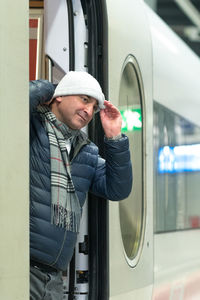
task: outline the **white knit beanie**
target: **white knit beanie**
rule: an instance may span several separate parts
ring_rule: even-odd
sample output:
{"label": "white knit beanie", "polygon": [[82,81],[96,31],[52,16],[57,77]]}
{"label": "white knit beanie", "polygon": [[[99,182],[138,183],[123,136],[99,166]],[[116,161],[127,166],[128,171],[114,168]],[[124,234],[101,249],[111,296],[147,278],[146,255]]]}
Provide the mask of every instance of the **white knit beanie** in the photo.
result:
{"label": "white knit beanie", "polygon": [[53,98],[55,98],[59,96],[76,95],[85,95],[90,96],[96,99],[98,102],[99,109],[103,109],[105,108],[104,103],[105,98],[101,88],[97,80],[92,76],[86,72],[78,71],[69,71],[62,79],[57,86],[54,93]]}

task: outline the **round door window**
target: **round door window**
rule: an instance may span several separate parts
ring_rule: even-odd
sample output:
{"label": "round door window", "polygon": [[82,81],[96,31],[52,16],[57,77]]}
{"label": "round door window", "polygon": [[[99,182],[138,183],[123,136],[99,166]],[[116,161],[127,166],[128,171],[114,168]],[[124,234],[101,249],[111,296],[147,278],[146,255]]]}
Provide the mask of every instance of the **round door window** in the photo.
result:
{"label": "round door window", "polygon": [[135,266],[139,258],[143,233],[144,213],[143,181],[143,108],[143,96],[142,81],[138,65],[133,56],[128,56],[123,67],[120,86],[119,101],[119,107],[123,120],[122,131],[129,137],[131,157],[133,168],[133,178],[134,176],[132,191],[128,198],[119,203],[119,210],[121,231],[125,254],[125,255],[130,266]]}

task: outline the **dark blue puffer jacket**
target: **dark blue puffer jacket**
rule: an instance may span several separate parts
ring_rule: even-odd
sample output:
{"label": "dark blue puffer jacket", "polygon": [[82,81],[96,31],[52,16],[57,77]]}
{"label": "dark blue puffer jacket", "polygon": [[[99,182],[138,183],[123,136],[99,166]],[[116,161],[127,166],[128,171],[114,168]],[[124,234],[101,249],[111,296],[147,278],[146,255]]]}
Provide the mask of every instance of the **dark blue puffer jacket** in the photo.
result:
{"label": "dark blue puffer jacket", "polygon": [[[54,91],[54,86],[47,81],[41,80],[30,82],[30,181],[30,253],[31,259],[54,267],[59,270],[66,270],[72,256],[77,237],[76,233],[70,232],[51,224],[51,202],[50,171],[50,150],[48,137],[36,109],[37,105],[51,99]],[[129,195],[132,185],[132,171],[130,159],[129,146],[128,138],[124,135],[120,140],[114,141],[105,139],[105,145],[106,161],[99,157],[96,145],[89,141],[85,134],[82,134],[77,150],[75,149],[74,156],[71,161],[71,169],[72,179],[82,208],[85,201],[86,194],[89,190],[97,195],[110,200],[120,200],[125,198]]]}

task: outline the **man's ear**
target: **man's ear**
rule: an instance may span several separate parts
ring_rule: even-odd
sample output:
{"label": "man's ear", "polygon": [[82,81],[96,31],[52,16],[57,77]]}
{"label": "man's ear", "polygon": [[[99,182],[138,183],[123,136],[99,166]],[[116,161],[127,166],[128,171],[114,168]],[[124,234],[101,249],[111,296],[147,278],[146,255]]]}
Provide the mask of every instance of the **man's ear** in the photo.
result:
{"label": "man's ear", "polygon": [[56,97],[56,101],[60,102],[58,103],[62,102],[62,97],[60,96],[58,97]]}

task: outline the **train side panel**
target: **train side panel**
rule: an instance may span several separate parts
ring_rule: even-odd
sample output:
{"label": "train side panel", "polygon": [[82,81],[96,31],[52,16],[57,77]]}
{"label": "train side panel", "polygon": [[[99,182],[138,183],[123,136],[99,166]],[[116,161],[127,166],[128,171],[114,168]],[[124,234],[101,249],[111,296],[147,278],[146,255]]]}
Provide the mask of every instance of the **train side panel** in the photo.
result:
{"label": "train side panel", "polygon": [[[200,174],[199,153],[197,149],[200,144],[199,110],[200,100],[200,86],[197,79],[200,75],[200,60],[194,52],[152,11],[146,6],[147,13],[152,40],[153,66],[153,90],[154,110],[154,153],[153,157],[154,165],[154,236],[154,287],[153,300],[190,299],[200,299],[199,279],[200,281],[199,232],[200,223],[199,186]],[[171,159],[167,154],[161,155],[163,149],[171,149]],[[167,158],[169,163],[165,164]]]}
{"label": "train side panel", "polygon": [[0,8],[0,39],[1,43],[0,52],[0,63],[1,67],[0,76],[0,82],[1,86],[0,93],[1,98],[0,105],[0,137],[1,135],[0,150],[1,163],[0,172],[0,238],[1,242],[0,253],[0,295],[1,299],[11,300],[15,299],[26,300],[29,298],[29,124],[29,101],[28,93],[29,89],[28,82],[28,5],[27,1],[23,0],[14,5],[12,0],[1,1]]}
{"label": "train side panel", "polygon": [[[130,114],[130,118],[125,126],[124,132],[129,136],[131,153],[133,165],[134,180],[132,193],[128,198],[119,203],[110,203],[109,208],[110,212],[109,217],[109,222],[110,252],[109,256],[110,264],[110,299],[114,300],[123,299],[137,299],[144,300],[151,299],[153,280],[153,222],[152,205],[153,201],[152,178],[152,162],[150,158],[152,157],[152,77],[151,40],[143,5],[143,1],[115,1],[109,0],[107,3],[108,19],[109,55],[108,59],[109,63],[109,100],[113,102],[121,111],[124,117]],[[137,119],[138,125],[131,123],[132,117]]]}

